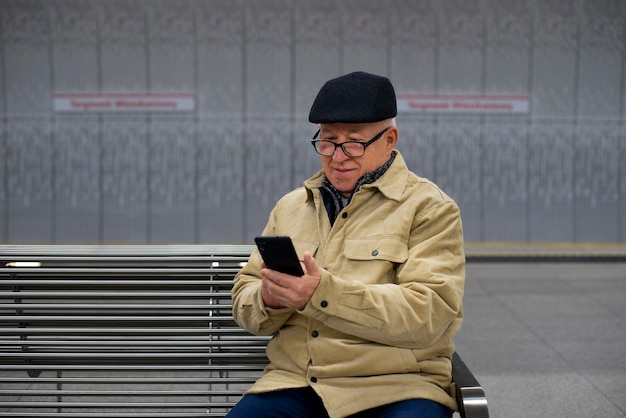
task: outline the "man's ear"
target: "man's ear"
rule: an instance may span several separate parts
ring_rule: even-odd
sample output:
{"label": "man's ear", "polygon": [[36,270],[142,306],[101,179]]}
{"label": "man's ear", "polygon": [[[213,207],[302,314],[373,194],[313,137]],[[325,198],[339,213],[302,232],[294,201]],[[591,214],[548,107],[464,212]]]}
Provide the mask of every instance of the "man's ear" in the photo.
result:
{"label": "man's ear", "polygon": [[394,149],[397,144],[399,137],[399,132],[396,126],[391,126],[385,133],[385,139],[387,147],[389,150]]}

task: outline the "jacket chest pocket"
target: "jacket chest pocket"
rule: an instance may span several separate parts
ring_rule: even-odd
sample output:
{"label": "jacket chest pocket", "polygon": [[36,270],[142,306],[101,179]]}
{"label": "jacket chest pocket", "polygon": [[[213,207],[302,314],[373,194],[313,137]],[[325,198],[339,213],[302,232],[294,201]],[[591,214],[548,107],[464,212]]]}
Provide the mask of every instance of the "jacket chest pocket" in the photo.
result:
{"label": "jacket chest pocket", "polygon": [[396,266],[405,262],[408,257],[408,246],[404,241],[394,237],[382,236],[374,237],[352,238],[345,241],[344,254],[346,265],[342,272],[344,277],[350,277],[368,283],[394,283]]}

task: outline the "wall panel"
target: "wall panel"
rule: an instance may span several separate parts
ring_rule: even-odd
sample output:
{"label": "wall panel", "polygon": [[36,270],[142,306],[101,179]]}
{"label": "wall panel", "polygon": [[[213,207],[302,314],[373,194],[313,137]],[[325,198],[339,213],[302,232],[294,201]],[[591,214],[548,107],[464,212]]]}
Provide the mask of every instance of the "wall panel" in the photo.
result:
{"label": "wall panel", "polygon": [[574,147],[574,200],[573,204],[575,221],[574,229],[576,241],[589,242],[606,240],[611,241],[619,241],[619,220],[620,208],[625,207],[620,203],[619,184],[619,151],[619,128],[611,123],[604,125],[578,125]]}
{"label": "wall panel", "polygon": [[484,125],[482,151],[482,162],[481,166],[483,215],[484,216],[482,241],[527,241],[527,217],[528,185],[526,180],[528,176],[528,130],[527,125],[516,120],[494,119]]}
{"label": "wall panel", "polygon": [[6,128],[5,152],[3,156],[5,163],[6,204],[4,208],[7,225],[6,230],[6,236],[3,240],[7,242],[28,243],[54,242],[54,207],[55,197],[53,181],[55,177],[54,164],[55,149],[50,120],[46,119],[30,117],[15,117],[7,119]]}
{"label": "wall panel", "polygon": [[98,139],[98,117],[93,115],[70,115],[56,118],[53,128],[53,142],[54,146],[53,159],[53,215],[52,224],[54,232],[53,238],[54,242],[80,242],[97,243],[102,241],[101,220],[101,208],[102,204],[101,193],[101,145]]}
{"label": "wall panel", "polygon": [[250,157],[244,144],[245,132],[242,124],[236,124],[229,121],[215,121],[201,120],[198,126],[197,141],[195,150],[197,199],[196,204],[197,215],[196,236],[198,242],[248,242],[249,236],[253,233],[246,216],[246,207],[252,202],[246,192],[248,172],[247,162]]}
{"label": "wall panel", "polygon": [[[453,114],[400,114],[397,121],[401,136],[398,146],[412,170],[440,185],[462,208],[466,241],[626,241],[626,69],[626,7],[621,0],[565,0],[521,2],[513,0],[348,0],[342,1],[270,0],[4,0],[0,6],[0,242],[135,242],[249,242],[260,232],[275,201],[319,169],[319,159],[308,142],[317,128],[308,122],[309,108],[318,90],[327,79],[358,69],[390,76],[399,94],[528,95],[530,112],[512,116]],[[157,93],[193,93],[195,110],[181,113],[55,113],[54,93]]]}
{"label": "wall panel", "polygon": [[575,240],[574,221],[574,162],[575,150],[573,145],[575,130],[571,125],[545,123],[532,126],[529,143],[528,160],[528,228],[529,232],[528,241],[558,241],[571,242]]}
{"label": "wall panel", "polygon": [[[150,223],[150,181],[149,158],[150,154],[149,133],[149,126],[146,122],[146,117],[142,115],[106,115],[102,121],[101,160],[102,237],[103,242],[128,242],[132,243],[151,242]],[[172,217],[177,216],[176,212],[172,213]]]}

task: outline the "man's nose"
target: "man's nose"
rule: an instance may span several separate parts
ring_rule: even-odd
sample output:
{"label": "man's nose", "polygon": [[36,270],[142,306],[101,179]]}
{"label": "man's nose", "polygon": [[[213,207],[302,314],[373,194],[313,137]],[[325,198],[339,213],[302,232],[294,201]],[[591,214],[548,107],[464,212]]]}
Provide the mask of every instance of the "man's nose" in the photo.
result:
{"label": "man's nose", "polygon": [[334,161],[343,161],[349,158],[345,153],[341,147],[336,147],[335,151],[332,157]]}

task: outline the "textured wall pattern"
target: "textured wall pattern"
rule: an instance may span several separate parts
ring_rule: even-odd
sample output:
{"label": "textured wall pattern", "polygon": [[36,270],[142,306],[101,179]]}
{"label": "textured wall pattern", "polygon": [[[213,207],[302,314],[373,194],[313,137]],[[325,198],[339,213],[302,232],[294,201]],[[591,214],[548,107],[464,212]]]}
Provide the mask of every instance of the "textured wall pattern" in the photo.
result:
{"label": "textured wall pattern", "polygon": [[[413,171],[436,182],[461,205],[467,241],[626,241],[626,4],[621,0],[341,0],[108,0],[0,0],[0,243],[76,243],[249,242],[260,232],[275,201],[318,169],[319,161],[308,142],[316,128],[307,122],[308,109],[319,87],[329,78],[357,69],[388,75],[400,93],[529,95],[530,113],[517,116],[410,114],[399,116],[400,148]],[[194,92],[196,105],[194,113],[158,114],[54,113],[52,102],[54,93],[121,93],[126,92]]]}

